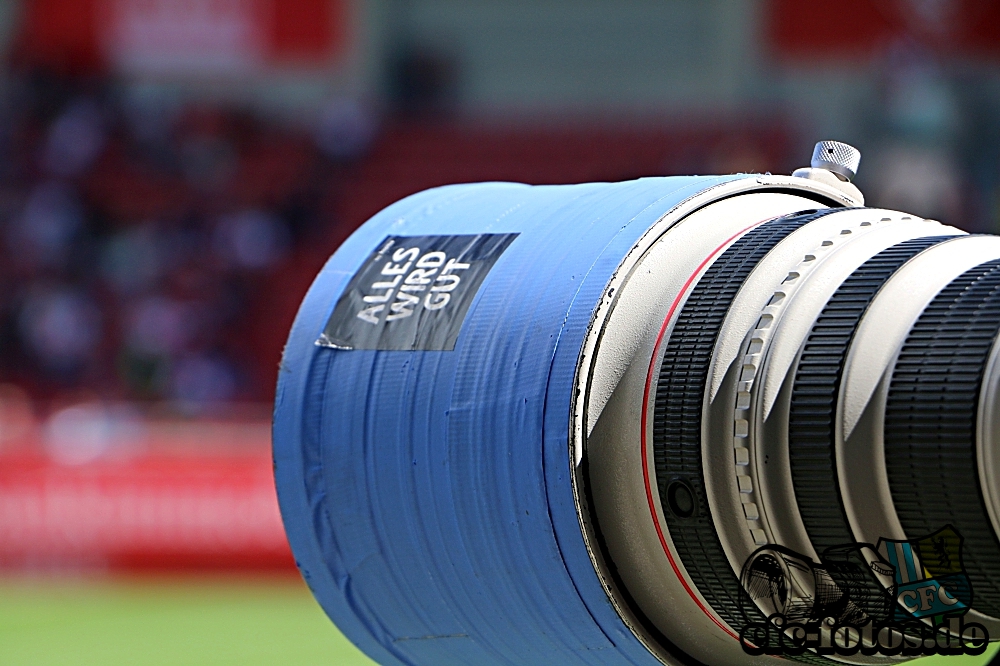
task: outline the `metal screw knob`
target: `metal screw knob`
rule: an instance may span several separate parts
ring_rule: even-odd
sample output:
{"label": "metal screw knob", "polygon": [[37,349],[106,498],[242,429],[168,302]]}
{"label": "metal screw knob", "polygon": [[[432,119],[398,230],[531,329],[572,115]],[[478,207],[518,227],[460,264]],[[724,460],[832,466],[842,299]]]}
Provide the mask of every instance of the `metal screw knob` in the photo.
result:
{"label": "metal screw knob", "polygon": [[816,144],[812,155],[811,164],[812,168],[820,168],[828,170],[836,174],[844,180],[849,181],[853,179],[857,172],[861,157],[860,151],[850,145],[835,141],[821,141]]}

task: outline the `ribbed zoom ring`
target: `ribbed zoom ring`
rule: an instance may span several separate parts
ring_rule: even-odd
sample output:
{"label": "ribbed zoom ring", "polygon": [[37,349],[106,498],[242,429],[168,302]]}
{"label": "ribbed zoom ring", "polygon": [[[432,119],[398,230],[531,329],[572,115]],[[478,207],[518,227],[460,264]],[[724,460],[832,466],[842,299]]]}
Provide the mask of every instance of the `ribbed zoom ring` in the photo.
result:
{"label": "ribbed zoom ring", "polygon": [[[769,221],[745,233],[720,255],[697,282],[680,311],[664,350],[656,387],[652,437],[656,477],[661,505],[674,546],[691,579],[710,606],[724,621],[738,630],[755,609],[742,609],[739,604],[740,580],[731,568],[720,541],[707,500],[702,466],[701,429],[707,375],[719,332],[731,305],[747,277],[772,248],[794,231],[823,216],[843,209],[807,211]],[[693,509],[677,516],[671,508],[670,486],[677,483],[684,484],[693,496]],[[799,661],[830,663],[825,659],[806,654]],[[762,615],[751,621],[765,621]]]}
{"label": "ribbed zoom ring", "polygon": [[972,585],[974,608],[995,617],[1000,617],[1000,547],[982,496],[977,469],[976,444],[977,411],[986,363],[1000,328],[1000,259],[979,265],[954,280],[932,300],[910,331],[895,365],[889,391],[885,417],[885,455],[891,493],[898,517],[908,538],[921,538],[951,523],[963,538],[963,561]]}
{"label": "ribbed zoom ring", "polygon": [[906,240],[880,252],[857,268],[833,294],[816,320],[802,348],[793,385],[788,424],[790,464],[795,493],[801,517],[812,544],[817,551],[855,541],[844,511],[838,483],[835,458],[835,420],[838,396],[845,360],[859,322],[882,287],[904,264],[922,251],[954,236],[935,236]]}

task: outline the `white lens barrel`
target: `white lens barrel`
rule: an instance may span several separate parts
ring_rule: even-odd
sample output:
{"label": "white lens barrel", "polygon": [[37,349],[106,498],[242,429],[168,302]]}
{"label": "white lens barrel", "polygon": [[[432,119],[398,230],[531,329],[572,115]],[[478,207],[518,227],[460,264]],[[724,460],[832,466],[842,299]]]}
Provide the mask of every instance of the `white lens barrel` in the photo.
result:
{"label": "white lens barrel", "polygon": [[[729,303],[712,339],[697,423],[700,469],[674,467],[650,445],[672,419],[690,419],[694,409],[669,405],[661,383],[678,379],[676,368],[665,376],[665,355],[692,359],[691,372],[700,372],[698,343],[672,353],[669,345],[701,337],[678,337],[676,326],[709,325],[708,296],[697,296],[702,319],[682,315],[698,285],[753,223],[788,213],[805,202],[788,194],[752,193],[711,204],[676,224],[647,250],[624,280],[608,313],[591,327],[596,351],[578,369],[578,384],[583,408],[577,412],[578,500],[595,562],[605,573],[606,587],[634,628],[655,643],[657,633],[706,663],[757,663],[765,657],[747,657],[731,637],[740,630],[738,612],[725,607],[734,587],[721,579],[736,575],[761,547],[786,547],[818,563],[826,547],[854,542],[868,542],[870,555],[881,539],[915,539],[924,535],[905,532],[897,515],[882,447],[885,403],[896,357],[918,319],[941,289],[969,269],[1000,256],[1000,238],[967,235],[960,230],[900,212],[875,209],[843,209],[822,214],[786,234],[758,258]],[[1000,352],[994,347],[983,379],[976,456],[994,531],[1000,523],[1000,446],[996,414],[1000,414]],[[815,453],[810,439],[828,432],[830,441],[820,467],[804,473]],[[1000,636],[1000,623],[988,614],[974,609],[967,615]],[[703,539],[717,533],[717,546],[693,548],[691,538]],[[810,386],[810,367],[833,377]],[[888,663],[899,658],[860,657],[853,663]],[[691,531],[687,522],[707,519],[711,528]],[[833,337],[827,350],[822,333],[829,320]],[[669,453],[692,445],[667,443]],[[703,566],[704,557],[719,557],[712,567]],[[658,408],[666,414],[662,422],[651,416]],[[838,312],[849,322],[837,329]],[[722,286],[725,276],[709,276]]]}

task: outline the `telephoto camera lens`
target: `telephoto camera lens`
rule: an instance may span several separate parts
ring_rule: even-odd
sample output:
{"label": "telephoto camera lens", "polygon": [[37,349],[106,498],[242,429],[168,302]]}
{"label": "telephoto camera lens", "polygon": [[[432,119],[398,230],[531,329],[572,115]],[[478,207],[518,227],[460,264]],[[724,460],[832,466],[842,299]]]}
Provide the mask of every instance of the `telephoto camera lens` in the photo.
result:
{"label": "telephoto camera lens", "polygon": [[275,475],[286,529],[300,570],[325,611],[347,637],[379,664],[836,664],[890,664],[933,654],[983,654],[1000,628],[1000,237],[972,234],[903,212],[867,207],[853,183],[861,153],[844,143],[817,143],[811,166],[788,176],[673,177],[568,186],[493,183],[447,186],[416,194],[385,209],[360,228],[330,259],[304,300],[282,359],[274,419]]}

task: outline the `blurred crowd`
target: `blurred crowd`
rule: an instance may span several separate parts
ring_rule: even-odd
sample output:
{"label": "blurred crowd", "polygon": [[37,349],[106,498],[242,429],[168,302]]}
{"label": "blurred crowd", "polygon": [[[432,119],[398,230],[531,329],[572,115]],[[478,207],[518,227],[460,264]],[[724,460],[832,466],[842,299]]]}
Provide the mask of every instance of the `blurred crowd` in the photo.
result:
{"label": "blurred crowd", "polygon": [[617,179],[677,172],[755,170],[787,161],[787,137],[776,125],[667,130],[660,127],[486,128],[406,115],[379,129],[376,116],[352,100],[332,100],[310,124],[285,122],[228,105],[188,104],[159,87],[116,86],[111,78],[63,78],[37,71],[16,73],[7,82],[0,109],[0,383],[50,412],[75,404],[153,404],[196,416],[241,402],[263,404],[271,401],[281,346],[298,302],[322,261],[351,230],[380,208],[412,192],[450,182],[499,179],[541,183]]}
{"label": "blurred crowd", "polygon": [[186,105],[159,92],[119,90],[107,81],[67,79],[32,71],[9,80],[0,117],[0,382],[14,382],[37,400],[77,394],[115,401],[165,401],[192,412],[233,401],[268,401],[278,350],[254,350],[258,330],[276,326],[259,305],[270,279],[331,224],[326,185],[338,162],[361,151],[372,135],[366,118],[350,105],[333,106],[318,135],[231,109]]}
{"label": "blurred crowd", "polygon": [[[779,112],[718,123],[688,121],[630,126],[626,121],[591,125],[476,126],[449,120],[446,115],[398,113],[382,125],[358,102],[334,99],[309,124],[271,118],[231,105],[194,104],[165,86],[117,85],[112,76],[59,77],[41,70],[15,67],[0,88],[0,400],[13,388],[47,411],[86,402],[169,405],[176,412],[198,415],[238,403],[266,404],[271,400],[281,346],[297,304],[322,261],[351,230],[380,208],[414,191],[451,182],[495,180],[547,183],[611,180],[672,173],[787,172],[804,163],[813,138],[794,135],[795,120]],[[859,182],[871,205],[899,208],[975,231],[995,231],[1000,209],[998,124],[993,117],[976,119],[967,110],[992,108],[927,58],[903,50],[888,61],[880,106],[867,122],[868,146]]]}

